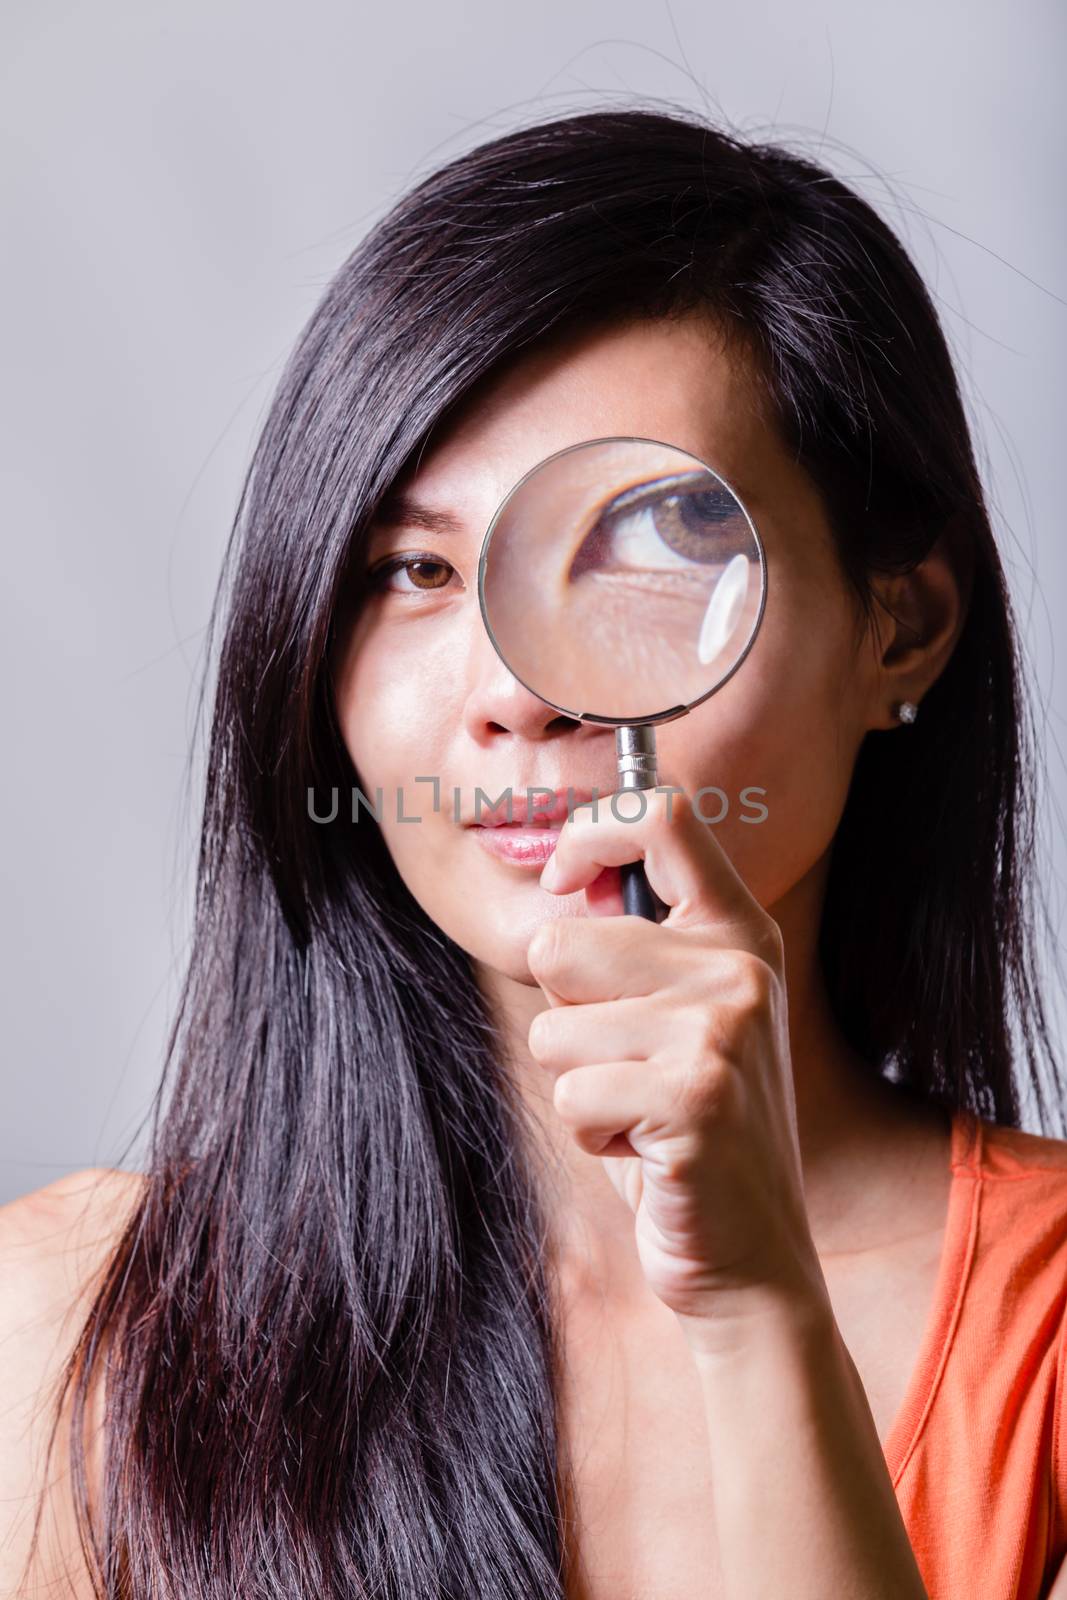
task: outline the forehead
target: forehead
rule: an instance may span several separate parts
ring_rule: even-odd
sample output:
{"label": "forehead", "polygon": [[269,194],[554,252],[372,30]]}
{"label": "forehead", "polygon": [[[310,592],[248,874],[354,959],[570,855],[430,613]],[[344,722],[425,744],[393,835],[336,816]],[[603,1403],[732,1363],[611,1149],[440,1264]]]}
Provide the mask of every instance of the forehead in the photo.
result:
{"label": "forehead", "polygon": [[799,471],[781,443],[753,360],[736,341],[728,344],[708,316],[694,313],[674,318],[638,319],[589,330],[570,331],[532,349],[486,380],[434,431],[414,466],[396,483],[392,501],[406,495],[447,508],[462,520],[484,528],[495,507],[522,476],[544,458],[583,440],[622,436],[662,440],[704,460],[732,484],[746,504],[756,505],[781,492],[790,473]]}

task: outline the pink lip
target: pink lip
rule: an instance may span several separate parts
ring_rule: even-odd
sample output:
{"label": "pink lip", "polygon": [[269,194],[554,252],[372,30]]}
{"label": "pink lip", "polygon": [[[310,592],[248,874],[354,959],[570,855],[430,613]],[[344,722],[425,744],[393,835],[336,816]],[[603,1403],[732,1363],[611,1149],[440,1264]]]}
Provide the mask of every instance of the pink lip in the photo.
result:
{"label": "pink lip", "polygon": [[540,869],[555,849],[559,834],[558,827],[487,827],[473,826],[470,830],[484,847],[499,858],[516,865]]}
{"label": "pink lip", "polygon": [[[505,829],[512,831],[544,830],[560,824],[567,819],[569,810],[593,799],[593,790],[572,786],[553,790],[551,801],[544,792],[537,792],[541,786],[529,785],[535,791],[528,806],[526,788],[512,790],[510,808],[506,801],[494,810],[484,803],[479,806],[479,815],[466,817],[463,824],[478,831]],[[599,790],[598,799],[609,799],[609,791]]]}

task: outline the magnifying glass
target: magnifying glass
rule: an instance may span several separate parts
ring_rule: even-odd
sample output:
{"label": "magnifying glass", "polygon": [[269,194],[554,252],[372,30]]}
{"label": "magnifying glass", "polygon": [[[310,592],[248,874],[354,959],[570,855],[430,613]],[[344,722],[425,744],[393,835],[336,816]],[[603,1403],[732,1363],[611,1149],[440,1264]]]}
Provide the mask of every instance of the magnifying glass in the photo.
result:
{"label": "magnifying glass", "polygon": [[[730,485],[705,462],[673,445],[647,438],[618,436],[583,441],[544,458],[517,482],[497,508],[483,542],[477,574],[481,614],[495,649],[513,676],[553,708],[577,720],[615,725],[619,789],[653,789],[657,784],[655,726],[685,714],[720,688],[740,666],[755,639],[765,606],[767,575],[764,548],[752,519]],[[625,911],[655,920],[662,905],[650,890],[641,861],[620,868]]]}

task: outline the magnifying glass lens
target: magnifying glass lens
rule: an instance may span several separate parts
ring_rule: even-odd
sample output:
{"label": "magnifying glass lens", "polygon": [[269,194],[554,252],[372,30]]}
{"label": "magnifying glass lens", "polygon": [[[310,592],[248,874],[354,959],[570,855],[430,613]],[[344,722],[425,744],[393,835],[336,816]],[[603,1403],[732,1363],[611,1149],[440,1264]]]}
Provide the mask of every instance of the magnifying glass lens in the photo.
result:
{"label": "magnifying glass lens", "polygon": [[748,513],[728,484],[703,462],[674,446],[647,439],[613,438],[582,442],[543,460],[516,485],[498,508],[483,545],[478,584],[483,615],[497,650],[515,676],[551,705],[576,717],[623,725],[661,720],[708,696],[733,672],[748,649],[762,614],[766,574],[762,546]]}

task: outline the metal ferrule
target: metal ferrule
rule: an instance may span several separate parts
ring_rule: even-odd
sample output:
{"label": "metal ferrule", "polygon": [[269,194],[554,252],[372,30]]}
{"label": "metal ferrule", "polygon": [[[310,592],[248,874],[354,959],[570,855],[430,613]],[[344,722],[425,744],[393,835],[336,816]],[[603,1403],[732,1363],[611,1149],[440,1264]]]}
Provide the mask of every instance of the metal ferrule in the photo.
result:
{"label": "metal ferrule", "polygon": [[621,789],[653,789],[657,783],[657,769],[655,735],[654,726],[646,725],[620,725],[616,730],[617,767]]}

